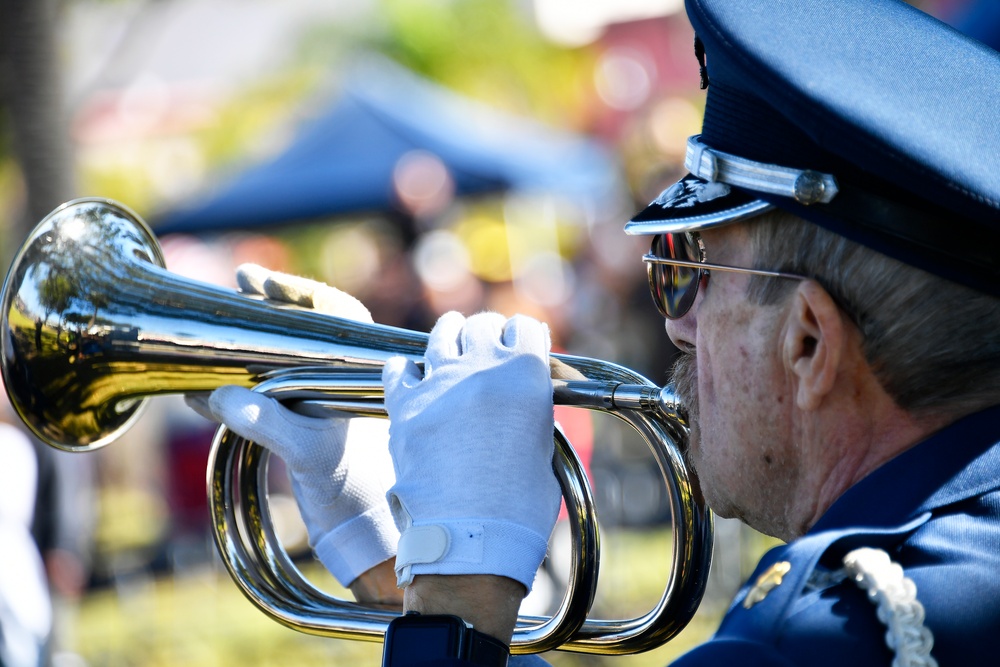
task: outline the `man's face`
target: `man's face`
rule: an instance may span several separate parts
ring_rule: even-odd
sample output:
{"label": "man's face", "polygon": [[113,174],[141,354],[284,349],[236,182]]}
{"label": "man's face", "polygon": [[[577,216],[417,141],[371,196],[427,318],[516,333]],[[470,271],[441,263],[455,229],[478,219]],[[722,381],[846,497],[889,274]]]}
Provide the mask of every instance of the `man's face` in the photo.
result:
{"label": "man's face", "polygon": [[[691,433],[688,460],[697,473],[707,502],[720,516],[739,517],[762,532],[785,534],[789,505],[794,498],[802,464],[791,433],[791,410],[795,407],[788,378],[781,361],[782,305],[761,307],[748,302],[746,290],[749,276],[717,271],[704,280],[692,309],[678,320],[666,320],[667,334],[684,354],[676,367],[674,378],[677,391],[690,411]],[[753,267],[746,225],[736,224],[701,233],[708,262],[745,267]]]}

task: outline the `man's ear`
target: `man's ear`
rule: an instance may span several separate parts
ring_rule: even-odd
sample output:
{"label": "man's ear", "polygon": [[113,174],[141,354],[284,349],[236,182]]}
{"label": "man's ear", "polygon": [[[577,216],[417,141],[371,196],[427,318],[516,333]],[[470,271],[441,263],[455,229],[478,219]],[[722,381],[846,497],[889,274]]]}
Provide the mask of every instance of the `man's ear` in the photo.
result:
{"label": "man's ear", "polygon": [[814,281],[808,280],[800,283],[794,295],[786,326],[784,344],[784,359],[786,367],[797,379],[796,403],[799,408],[805,410],[814,410],[820,405],[823,399],[834,387],[841,362],[846,335],[845,326],[837,305],[823,287]]}

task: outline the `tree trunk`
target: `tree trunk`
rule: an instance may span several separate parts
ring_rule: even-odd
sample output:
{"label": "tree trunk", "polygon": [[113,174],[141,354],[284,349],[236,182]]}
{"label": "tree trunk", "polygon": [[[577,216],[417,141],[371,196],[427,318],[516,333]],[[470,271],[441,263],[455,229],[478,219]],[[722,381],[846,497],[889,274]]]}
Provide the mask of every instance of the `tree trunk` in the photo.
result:
{"label": "tree trunk", "polygon": [[4,234],[3,253],[4,267],[22,240],[34,225],[56,207],[74,196],[74,169],[56,41],[58,4],[56,0],[0,0],[0,106],[6,109],[12,149],[20,167],[25,190],[22,206],[9,222]]}

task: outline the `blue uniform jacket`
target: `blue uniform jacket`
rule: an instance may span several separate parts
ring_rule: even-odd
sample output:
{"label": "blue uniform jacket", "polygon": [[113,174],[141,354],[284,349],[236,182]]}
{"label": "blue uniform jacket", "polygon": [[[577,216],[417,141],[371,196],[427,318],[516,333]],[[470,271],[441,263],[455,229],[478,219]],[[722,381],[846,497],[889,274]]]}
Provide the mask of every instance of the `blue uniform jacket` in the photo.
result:
{"label": "blue uniform jacket", "polygon": [[[768,552],[736,597],[714,638],[681,657],[673,667],[738,666],[889,667],[895,657],[886,644],[886,628],[864,591],[849,579],[824,584],[826,574],[842,569],[843,556],[857,547],[883,548],[913,582],[935,642],[930,655],[942,666],[1000,665],[1000,406],[963,418],[885,464],[841,496],[806,536]],[[787,574],[760,601],[746,609],[743,602],[760,576],[778,562],[788,563]],[[538,656],[513,656],[511,667],[525,667],[545,664]]]}
{"label": "blue uniform jacket", "polygon": [[[876,607],[852,580],[822,585],[823,573],[842,568],[842,557],[857,546],[883,548],[916,585],[917,597],[926,610],[925,624],[934,635],[932,655],[940,665],[1000,665],[1000,406],[962,419],[880,467],[838,499],[806,536],[767,553],[734,601],[714,639],[684,655],[674,666],[729,665],[889,666],[894,656],[885,643],[886,628],[876,615]],[[781,561],[789,564],[787,575],[759,602],[746,609],[743,601],[762,573]]]}

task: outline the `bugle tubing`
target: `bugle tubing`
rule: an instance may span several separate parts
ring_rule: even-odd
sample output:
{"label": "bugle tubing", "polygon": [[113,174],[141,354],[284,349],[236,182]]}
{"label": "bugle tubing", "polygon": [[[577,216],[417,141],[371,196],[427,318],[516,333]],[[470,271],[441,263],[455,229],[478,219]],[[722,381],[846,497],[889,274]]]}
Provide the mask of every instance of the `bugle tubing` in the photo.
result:
{"label": "bugle tubing", "polygon": [[[282,307],[168,272],[157,239],[141,219],[121,204],[102,199],[83,199],[67,203],[45,218],[26,239],[11,265],[2,292],[2,374],[12,405],[28,427],[47,444],[69,451],[90,451],[110,443],[136,420],[147,397],[208,391],[225,384],[239,384],[291,401],[361,414],[382,414],[380,368],[388,358],[401,355],[421,362],[428,334],[374,324],[362,324],[309,311]],[[573,548],[579,559],[571,583],[558,613],[552,619],[520,618],[511,650],[519,652],[561,649],[595,653],[624,653],[648,650],[670,639],[688,623],[703,596],[712,550],[712,518],[697,497],[678,449],[687,433],[671,392],[616,364],[567,355],[552,355],[564,372],[554,379],[555,403],[609,412],[628,423],[644,437],[659,465],[670,497],[673,535],[672,571],[659,604],[636,619],[608,621],[587,618],[597,579],[597,524],[588,482],[569,446],[562,441],[554,464],[574,519]],[[208,490],[219,552],[240,589],[264,612],[290,627],[315,634],[373,640],[379,638],[391,614],[327,596],[311,588],[285,554],[268,521],[261,449],[234,436],[223,427],[214,440]]]}

